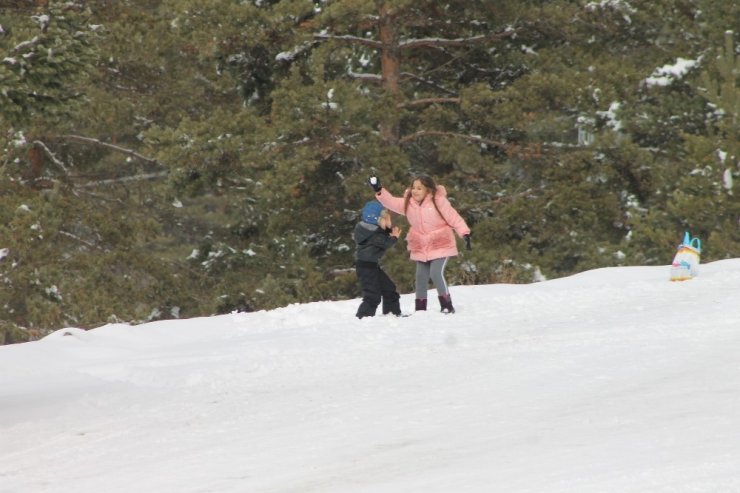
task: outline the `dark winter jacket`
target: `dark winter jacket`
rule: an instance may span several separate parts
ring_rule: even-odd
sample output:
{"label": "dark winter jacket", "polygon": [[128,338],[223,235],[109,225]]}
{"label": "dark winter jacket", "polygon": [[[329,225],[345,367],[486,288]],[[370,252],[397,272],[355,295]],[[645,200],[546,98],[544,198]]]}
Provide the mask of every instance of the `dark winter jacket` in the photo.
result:
{"label": "dark winter jacket", "polygon": [[381,258],[387,249],[393,246],[397,242],[397,238],[390,235],[390,231],[382,229],[376,225],[363,222],[359,222],[356,226],[354,230],[353,236],[357,246],[356,251],[356,260],[363,262],[369,262],[378,263]]}

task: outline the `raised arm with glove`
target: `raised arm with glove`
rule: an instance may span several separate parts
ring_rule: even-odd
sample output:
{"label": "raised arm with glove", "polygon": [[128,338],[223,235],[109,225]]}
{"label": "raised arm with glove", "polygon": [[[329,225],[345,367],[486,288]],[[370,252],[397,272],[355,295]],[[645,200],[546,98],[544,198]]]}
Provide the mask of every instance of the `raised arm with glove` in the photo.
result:
{"label": "raised arm with glove", "polygon": [[380,192],[382,188],[379,178],[375,176],[371,176],[368,181],[368,183],[374,191],[376,193]]}

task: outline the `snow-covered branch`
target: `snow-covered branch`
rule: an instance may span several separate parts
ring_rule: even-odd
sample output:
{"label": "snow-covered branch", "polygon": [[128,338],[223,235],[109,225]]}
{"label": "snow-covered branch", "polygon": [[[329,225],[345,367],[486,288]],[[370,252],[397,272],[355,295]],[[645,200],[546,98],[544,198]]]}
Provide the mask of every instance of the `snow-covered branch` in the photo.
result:
{"label": "snow-covered branch", "polygon": [[427,98],[404,102],[397,105],[397,107],[401,108],[413,106],[418,106],[434,104],[444,104],[442,103],[458,104],[461,102],[461,98],[457,97],[451,98]]}
{"label": "snow-covered branch", "polygon": [[168,176],[168,172],[164,171],[162,172],[128,176],[117,178],[101,180],[90,182],[83,185],[76,185],[76,188],[91,188],[116,184],[157,179],[163,178]]}
{"label": "snow-covered branch", "polygon": [[436,83],[432,81],[423,78],[415,74],[407,72],[404,72],[400,74],[406,79],[412,79],[427,85],[435,89],[448,94],[452,95],[456,94],[455,92],[443,87]]}
{"label": "snow-covered branch", "polygon": [[44,149],[45,152],[57,166],[59,166],[65,173],[69,173],[66,167],[62,161],[56,157],[56,155],[42,142],[37,140],[32,143]]}
{"label": "snow-covered branch", "polygon": [[75,140],[94,144],[121,152],[151,164],[159,164],[157,160],[140,154],[130,149],[125,148],[112,144],[100,141],[100,140],[88,137],[73,135],[63,135],[59,137],[68,140]]}
{"label": "snow-covered branch", "polygon": [[30,46],[37,44],[40,40],[38,36],[37,36],[32,39],[27,41],[24,41],[15,46],[12,51],[15,52],[19,52],[25,49]]}
{"label": "snow-covered branch", "polygon": [[470,141],[499,147],[504,147],[503,143],[478,136],[444,131],[422,130],[402,137],[399,141],[400,144],[408,143],[422,137],[432,136],[457,138]]}
{"label": "snow-covered branch", "polygon": [[[447,39],[449,38],[429,38],[413,39],[400,41],[398,45],[399,49],[411,49],[421,47],[453,47],[468,46],[488,41],[505,39],[512,36],[517,32],[513,28],[503,32],[499,32],[463,38]],[[364,45],[377,49],[383,48],[383,44],[379,41],[350,35],[335,35],[323,33],[318,33],[313,35],[314,39],[321,41],[332,40]]]}
{"label": "snow-covered branch", "polygon": [[302,45],[294,47],[291,51],[283,52],[279,53],[275,58],[276,61],[285,62],[291,62],[300,55],[319,43],[313,42],[310,43],[305,43]]}
{"label": "snow-covered branch", "polygon": [[378,74],[357,73],[350,70],[347,72],[347,76],[353,79],[367,82],[378,83],[382,82],[382,76]]}
{"label": "snow-covered branch", "polygon": [[489,41],[500,40],[513,36],[517,30],[510,29],[503,32],[499,32],[463,38],[447,39],[449,38],[427,38],[404,40],[399,43],[399,49],[406,50],[421,47],[455,47],[468,46]]}
{"label": "snow-covered branch", "polygon": [[100,247],[91,242],[85,240],[76,235],[73,234],[62,230],[59,230],[59,234],[71,238],[92,248],[96,248],[100,249]]}
{"label": "snow-covered branch", "polygon": [[332,40],[338,41],[347,42],[351,44],[359,44],[371,47],[377,49],[381,49],[383,45],[379,41],[348,35],[334,35],[323,33],[313,34],[314,39],[321,41]]}

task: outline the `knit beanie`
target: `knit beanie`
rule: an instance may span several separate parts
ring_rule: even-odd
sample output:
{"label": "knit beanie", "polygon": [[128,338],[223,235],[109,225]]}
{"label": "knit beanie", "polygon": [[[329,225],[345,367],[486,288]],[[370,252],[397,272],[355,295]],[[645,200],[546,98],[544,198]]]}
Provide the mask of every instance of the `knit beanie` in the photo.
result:
{"label": "knit beanie", "polygon": [[384,208],[378,201],[374,200],[366,203],[362,210],[362,221],[370,224],[377,225],[380,216]]}

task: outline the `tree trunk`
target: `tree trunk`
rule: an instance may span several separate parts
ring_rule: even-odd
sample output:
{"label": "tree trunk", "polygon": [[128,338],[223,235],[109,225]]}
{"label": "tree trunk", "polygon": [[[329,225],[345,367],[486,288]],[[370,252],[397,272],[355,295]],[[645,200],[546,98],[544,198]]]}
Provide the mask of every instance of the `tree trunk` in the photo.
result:
{"label": "tree trunk", "polygon": [[29,165],[22,175],[24,179],[34,185],[38,179],[39,180],[42,174],[44,165],[44,152],[42,147],[37,144],[34,144],[29,148],[27,153]]}
{"label": "tree trunk", "polygon": [[[381,64],[382,84],[383,88],[390,97],[397,99],[399,92],[400,69],[399,42],[394,22],[393,9],[385,2],[380,8],[378,25],[380,41],[382,45],[381,52]],[[380,124],[380,132],[383,139],[390,145],[397,145],[399,141],[400,126],[398,113],[390,109]]]}

